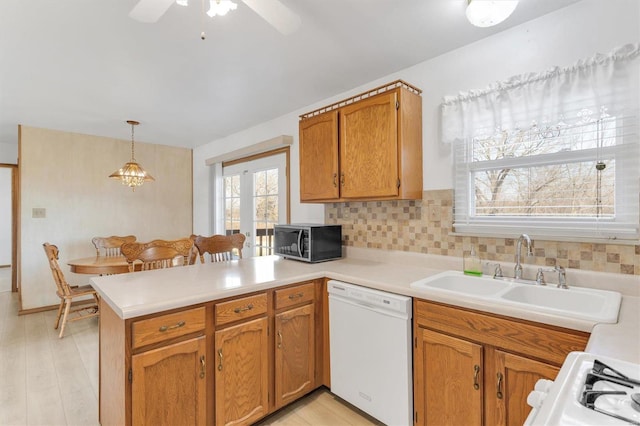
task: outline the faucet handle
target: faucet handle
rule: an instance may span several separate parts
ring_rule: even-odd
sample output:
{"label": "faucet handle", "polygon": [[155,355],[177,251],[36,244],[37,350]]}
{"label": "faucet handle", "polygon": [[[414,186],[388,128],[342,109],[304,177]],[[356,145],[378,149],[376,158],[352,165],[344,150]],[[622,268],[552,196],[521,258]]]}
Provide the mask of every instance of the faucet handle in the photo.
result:
{"label": "faucet handle", "polygon": [[490,266],[495,266],[493,278],[501,278],[504,276],[503,273],[500,263],[493,263],[487,262],[487,265]]}
{"label": "faucet handle", "polygon": [[[538,268],[538,270],[536,276],[536,284],[538,285],[545,286],[546,284],[545,278],[544,275],[545,270],[541,269],[543,268]],[[549,271],[554,271],[552,270],[546,270]]]}
{"label": "faucet handle", "polygon": [[564,267],[556,265],[554,269],[554,271],[558,272],[558,283],[557,288],[567,289],[569,288],[566,283],[566,271]]}

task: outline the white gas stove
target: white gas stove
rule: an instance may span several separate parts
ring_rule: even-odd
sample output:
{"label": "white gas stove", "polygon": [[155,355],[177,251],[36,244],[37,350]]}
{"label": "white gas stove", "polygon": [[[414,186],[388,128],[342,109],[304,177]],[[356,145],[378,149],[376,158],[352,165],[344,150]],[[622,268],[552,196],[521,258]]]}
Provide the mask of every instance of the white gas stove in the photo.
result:
{"label": "white gas stove", "polygon": [[567,357],[555,381],[541,380],[536,384],[535,390],[530,393],[527,401],[533,408],[525,422],[524,426],[555,425],[597,426],[616,425],[640,425],[640,403],[634,401],[640,401],[640,364],[631,363],[608,357],[581,352],[572,352]]}

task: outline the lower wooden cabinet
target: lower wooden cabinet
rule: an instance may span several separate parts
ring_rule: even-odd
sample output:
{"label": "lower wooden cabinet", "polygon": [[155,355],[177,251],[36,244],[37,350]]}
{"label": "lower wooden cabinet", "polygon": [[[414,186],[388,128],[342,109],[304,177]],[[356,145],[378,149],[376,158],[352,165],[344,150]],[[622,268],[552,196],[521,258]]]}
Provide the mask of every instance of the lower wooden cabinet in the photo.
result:
{"label": "lower wooden cabinet", "polygon": [[269,413],[268,391],[269,393],[268,320],[266,316],[235,325],[215,332],[215,417],[217,426],[245,424],[250,424]]}
{"label": "lower wooden cabinet", "polygon": [[275,408],[278,409],[306,394],[315,388],[315,326],[314,303],[285,311],[276,315],[275,320]]}
{"label": "lower wooden cabinet", "polygon": [[482,425],[482,412],[483,398],[482,375],[483,355],[482,346],[468,341],[423,328],[418,328],[417,343],[414,353],[414,376],[415,388],[421,391],[415,393],[415,402],[418,424],[437,425]]}
{"label": "lower wooden cabinet", "polygon": [[589,334],[560,328],[414,299],[414,425],[522,425],[531,410],[525,400],[539,378],[554,379],[564,359],[569,352],[584,350]]}
{"label": "lower wooden cabinet", "polygon": [[206,425],[206,338],[202,336],[196,338],[140,353],[132,356],[132,423],[136,425],[154,425],[171,424]]}

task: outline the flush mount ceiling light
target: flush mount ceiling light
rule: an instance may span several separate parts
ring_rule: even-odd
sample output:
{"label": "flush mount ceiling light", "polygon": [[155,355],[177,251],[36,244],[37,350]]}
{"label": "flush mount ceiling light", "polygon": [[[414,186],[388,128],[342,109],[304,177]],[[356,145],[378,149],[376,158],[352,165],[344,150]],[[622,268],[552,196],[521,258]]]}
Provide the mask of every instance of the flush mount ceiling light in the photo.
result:
{"label": "flush mount ceiling light", "polygon": [[131,125],[131,160],[128,162],[121,168],[109,176],[110,178],[119,179],[123,185],[130,186],[134,192],[137,186],[141,186],[144,182],[151,181],[155,181],[155,179],[150,175],[136,162],[134,154],[134,127],[140,124],[139,122],[132,120],[127,120],[127,123]]}
{"label": "flush mount ceiling light", "polygon": [[496,25],[503,21],[511,15],[515,9],[518,3],[518,0],[468,0],[468,4],[466,8],[466,15],[470,23],[478,27],[488,27]]}

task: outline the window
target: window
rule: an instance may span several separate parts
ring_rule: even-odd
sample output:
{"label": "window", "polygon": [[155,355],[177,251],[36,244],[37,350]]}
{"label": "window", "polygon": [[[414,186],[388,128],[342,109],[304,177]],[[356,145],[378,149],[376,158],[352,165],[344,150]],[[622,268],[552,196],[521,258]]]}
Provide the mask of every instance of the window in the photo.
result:
{"label": "window", "polygon": [[[607,57],[598,56],[569,68],[532,76],[518,76],[480,93],[469,94],[446,100],[443,107],[443,134],[450,136],[454,146],[455,178],[454,230],[459,233],[500,236],[518,234],[525,231],[535,235],[556,238],[625,239],[638,241],[640,225],[639,208],[640,154],[638,135],[637,45],[626,47]],[[457,133],[450,128],[457,125],[462,129]]]}

